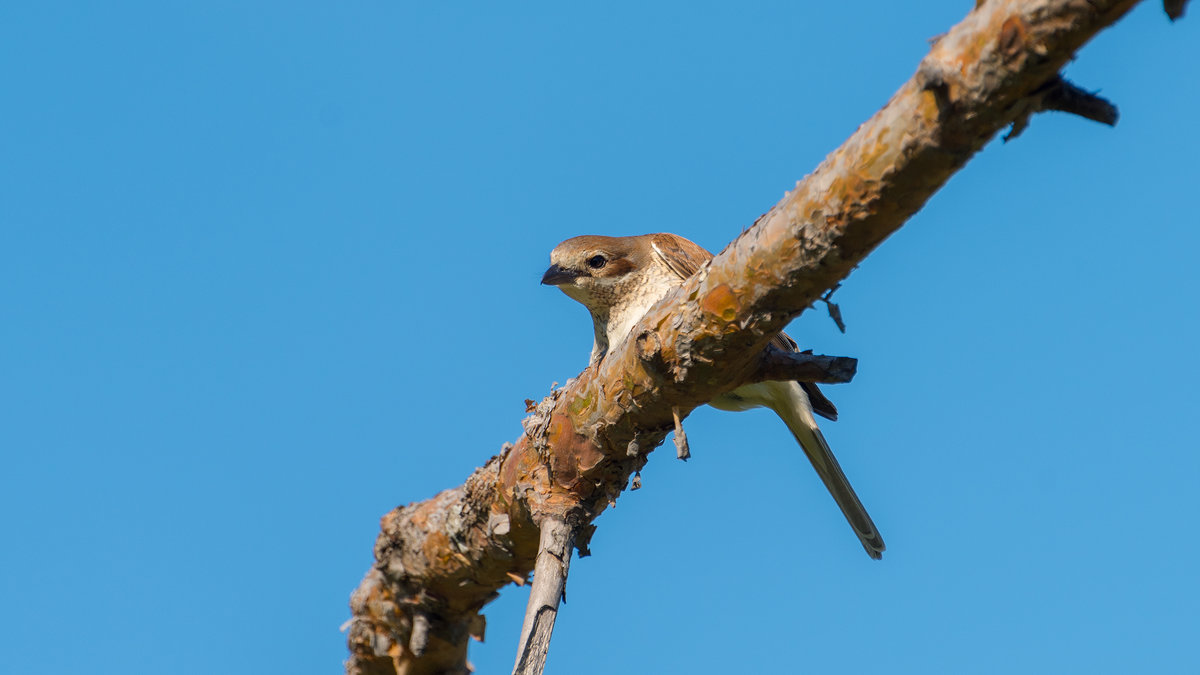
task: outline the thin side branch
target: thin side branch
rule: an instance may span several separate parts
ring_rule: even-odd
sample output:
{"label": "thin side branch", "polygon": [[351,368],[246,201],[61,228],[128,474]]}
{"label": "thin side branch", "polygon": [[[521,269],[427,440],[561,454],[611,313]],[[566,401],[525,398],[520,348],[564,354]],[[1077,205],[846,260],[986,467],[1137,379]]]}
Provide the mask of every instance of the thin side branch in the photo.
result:
{"label": "thin side branch", "polygon": [[1169,18],[1173,22],[1184,16],[1188,0],[1164,0],[1164,9]]}
{"label": "thin side branch", "polygon": [[561,599],[565,599],[565,588],[574,536],[574,529],[564,519],[546,518],[542,521],[539,550],[514,668],[513,675],[542,675]]}
{"label": "thin side branch", "polygon": [[762,352],[762,356],[752,378],[746,383],[769,381],[795,381],[828,384],[847,383],[851,381],[856,373],[858,360],[851,357],[830,356],[805,353],[788,352],[781,349],[770,348]]}
{"label": "thin side branch", "polygon": [[1075,85],[1059,75],[1053,78],[1029,97],[1022,115],[1015,120],[1011,130],[1004,138],[1006,142],[1019,136],[1028,125],[1030,117],[1037,112],[1054,111],[1069,113],[1110,126],[1115,126],[1119,118],[1119,111],[1114,104],[1093,92],[1089,92]]}
{"label": "thin side branch", "polygon": [[1115,126],[1119,118],[1118,108],[1108,100],[1098,96],[1096,92],[1089,92],[1073,84],[1060,76],[1053,81],[1042,96],[1042,110],[1066,112],[1110,126]]}

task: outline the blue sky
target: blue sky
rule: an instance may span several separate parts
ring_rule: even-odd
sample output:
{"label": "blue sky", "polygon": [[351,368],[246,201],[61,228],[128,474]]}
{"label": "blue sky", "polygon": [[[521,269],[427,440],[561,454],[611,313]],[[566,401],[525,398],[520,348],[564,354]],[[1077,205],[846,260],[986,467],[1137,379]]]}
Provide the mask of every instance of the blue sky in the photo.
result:
{"label": "blue sky", "polygon": [[[718,250],[836,147],[913,72],[930,39],[960,20],[970,3],[439,3],[4,3],[0,11],[0,570],[0,672],[189,673],[338,672],[349,594],[368,567],[381,514],[454,485],[519,433],[525,398],[538,398],[585,366],[592,335],[584,309],[538,281],[554,244],[572,235],[673,231]],[[824,431],[890,546],[882,563],[869,561],[782,425],[768,414],[698,410],[687,422],[694,460],[654,453],[641,489],[600,517],[591,557],[575,563],[549,662],[551,673],[1196,672],[1199,447],[1192,431],[1200,372],[1196,209],[1200,64],[1197,16],[1170,26],[1156,3],[1147,3],[1080,53],[1066,75],[1118,102],[1122,118],[1116,130],[1063,115],[1041,115],[1016,143],[993,143],[857,270],[838,293],[849,331],[841,336],[821,311],[800,316],[789,332],[819,352],[860,357],[856,381],[829,389],[843,416]],[[486,674],[510,669],[525,593],[511,587],[488,609],[488,640],[470,658]]]}

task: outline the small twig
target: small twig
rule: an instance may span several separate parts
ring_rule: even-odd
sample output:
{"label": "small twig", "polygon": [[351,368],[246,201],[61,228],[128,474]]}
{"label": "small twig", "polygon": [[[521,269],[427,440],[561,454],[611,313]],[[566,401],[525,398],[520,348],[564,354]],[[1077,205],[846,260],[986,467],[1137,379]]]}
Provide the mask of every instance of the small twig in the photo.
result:
{"label": "small twig", "polygon": [[1185,11],[1188,0],[1163,0],[1164,9],[1170,20],[1173,22],[1184,16]]}
{"label": "small twig", "polygon": [[1010,132],[1002,138],[1007,142],[1019,136],[1028,126],[1030,118],[1035,113],[1046,111],[1059,111],[1076,115],[1114,127],[1120,115],[1117,107],[1109,101],[1071,83],[1060,76],[1056,76],[1036,90],[1025,100],[1024,107],[1014,120]]}
{"label": "small twig", "polygon": [[754,383],[768,381],[788,381],[811,382],[825,384],[836,384],[850,382],[856,373],[858,359],[851,357],[817,355],[806,353],[791,352],[773,347],[763,350],[758,366],[746,383]]}
{"label": "small twig", "polygon": [[537,557],[513,675],[542,675],[560,601],[565,599],[565,588],[574,536],[574,529],[562,518],[544,517],[541,524],[539,549]]}
{"label": "small twig", "polygon": [[1042,109],[1070,113],[1110,126],[1115,126],[1119,118],[1119,111],[1113,103],[1095,94],[1099,92],[1089,92],[1060,77],[1053,80],[1042,98]]}
{"label": "small twig", "polygon": [[832,296],[841,286],[840,282],[831,288],[819,299],[827,305],[828,313],[830,317],[836,324],[840,332],[844,334],[847,330],[838,304],[832,302]]}
{"label": "small twig", "polygon": [[672,413],[675,427],[674,432],[674,441],[676,446],[678,459],[685,461],[691,456],[686,434],[683,429],[678,407],[672,407]]}

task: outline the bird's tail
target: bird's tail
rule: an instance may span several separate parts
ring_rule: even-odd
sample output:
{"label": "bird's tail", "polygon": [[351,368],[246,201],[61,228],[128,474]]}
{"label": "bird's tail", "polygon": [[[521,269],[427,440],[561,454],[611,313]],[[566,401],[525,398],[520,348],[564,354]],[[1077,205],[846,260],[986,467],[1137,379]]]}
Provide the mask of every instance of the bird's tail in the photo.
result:
{"label": "bird's tail", "polygon": [[881,559],[885,545],[872,520],[847,479],[816,423],[806,396],[800,386],[794,382],[770,382],[775,411],[785,423],[803,449],[817,473],[857,535],[869,556],[874,559]]}

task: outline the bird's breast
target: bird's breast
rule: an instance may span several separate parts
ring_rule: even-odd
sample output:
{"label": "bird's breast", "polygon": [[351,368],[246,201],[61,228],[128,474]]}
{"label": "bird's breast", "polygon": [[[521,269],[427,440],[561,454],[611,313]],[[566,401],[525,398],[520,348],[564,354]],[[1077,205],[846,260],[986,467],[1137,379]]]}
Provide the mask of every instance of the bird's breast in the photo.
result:
{"label": "bird's breast", "polygon": [[614,345],[625,338],[636,324],[646,313],[653,306],[675,287],[678,285],[678,279],[674,277],[667,278],[657,273],[629,284],[622,290],[620,303],[614,305],[610,312],[607,330],[609,345]]}

